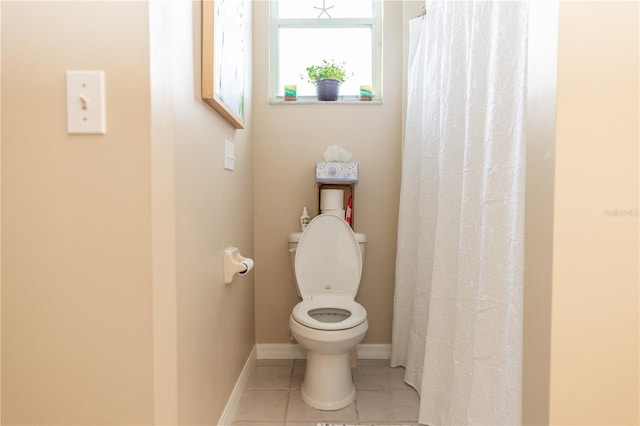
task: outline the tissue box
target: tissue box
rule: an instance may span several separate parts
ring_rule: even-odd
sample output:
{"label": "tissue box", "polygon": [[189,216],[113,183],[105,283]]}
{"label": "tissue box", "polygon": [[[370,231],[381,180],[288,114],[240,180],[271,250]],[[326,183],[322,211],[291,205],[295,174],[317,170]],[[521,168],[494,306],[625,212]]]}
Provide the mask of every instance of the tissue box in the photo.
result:
{"label": "tissue box", "polygon": [[358,182],[358,163],[352,162],[347,163],[335,162],[318,162],[316,165],[316,182],[326,182],[330,183],[333,182],[356,183]]}

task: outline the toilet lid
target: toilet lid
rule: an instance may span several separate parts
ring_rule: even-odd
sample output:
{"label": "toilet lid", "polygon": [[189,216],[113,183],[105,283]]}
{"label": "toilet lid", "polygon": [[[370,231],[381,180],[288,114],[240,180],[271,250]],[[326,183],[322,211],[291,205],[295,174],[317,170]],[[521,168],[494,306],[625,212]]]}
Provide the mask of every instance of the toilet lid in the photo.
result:
{"label": "toilet lid", "polygon": [[355,298],[361,277],[362,265],[361,253],[358,242],[350,226],[340,217],[329,214],[322,214],[317,216],[310,222],[300,238],[296,251],[295,262],[295,272],[301,296],[305,299],[313,295],[332,294],[343,294]]}

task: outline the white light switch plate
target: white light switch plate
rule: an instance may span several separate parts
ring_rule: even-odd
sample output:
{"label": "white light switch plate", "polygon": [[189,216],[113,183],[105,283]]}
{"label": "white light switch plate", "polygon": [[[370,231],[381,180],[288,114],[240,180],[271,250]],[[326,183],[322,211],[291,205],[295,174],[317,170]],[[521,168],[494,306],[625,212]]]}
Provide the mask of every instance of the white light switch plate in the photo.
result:
{"label": "white light switch plate", "polygon": [[235,157],[234,150],[234,143],[228,140],[225,140],[225,151],[224,168],[227,170],[234,170]]}
{"label": "white light switch plate", "polygon": [[105,96],[104,71],[66,71],[67,83],[67,132],[70,134],[106,134],[106,117]]}

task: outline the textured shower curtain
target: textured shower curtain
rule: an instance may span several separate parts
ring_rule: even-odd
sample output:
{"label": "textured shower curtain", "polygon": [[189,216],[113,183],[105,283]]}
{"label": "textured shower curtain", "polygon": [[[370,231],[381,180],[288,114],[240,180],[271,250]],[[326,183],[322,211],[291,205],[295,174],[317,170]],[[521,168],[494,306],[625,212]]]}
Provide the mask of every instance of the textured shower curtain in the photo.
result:
{"label": "textured shower curtain", "polygon": [[526,60],[528,5],[523,1],[428,1],[426,16],[411,21],[407,108],[400,206],[391,365],[406,367],[405,381],[417,389],[421,396],[419,422],[431,425],[516,425],[521,423],[522,309],[524,216]]}

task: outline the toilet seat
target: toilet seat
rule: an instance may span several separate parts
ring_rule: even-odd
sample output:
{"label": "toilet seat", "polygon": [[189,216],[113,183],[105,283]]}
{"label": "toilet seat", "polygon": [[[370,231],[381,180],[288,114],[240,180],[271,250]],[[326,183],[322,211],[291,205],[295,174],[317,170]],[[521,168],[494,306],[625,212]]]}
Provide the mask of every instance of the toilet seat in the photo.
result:
{"label": "toilet seat", "polygon": [[[314,329],[331,331],[332,330],[343,330],[352,328],[357,326],[364,322],[367,318],[367,313],[364,307],[348,296],[340,295],[315,295],[305,299],[294,307],[292,312],[292,316],[295,321],[303,325]],[[324,322],[317,319],[312,316],[314,310],[335,310],[346,311],[351,314],[349,317],[337,322]]]}

